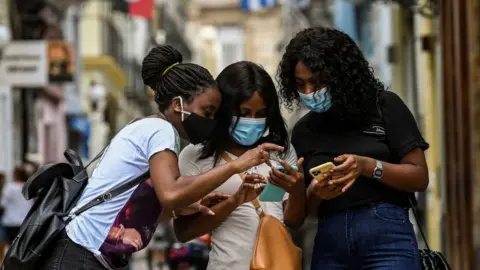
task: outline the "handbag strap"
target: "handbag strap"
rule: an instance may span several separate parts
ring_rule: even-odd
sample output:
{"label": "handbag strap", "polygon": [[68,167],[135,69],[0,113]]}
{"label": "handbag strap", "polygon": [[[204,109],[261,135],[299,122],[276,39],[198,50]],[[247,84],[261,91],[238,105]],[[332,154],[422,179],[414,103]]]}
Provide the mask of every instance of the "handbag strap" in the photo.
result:
{"label": "handbag strap", "polygon": [[[409,204],[411,209],[414,216],[415,222],[418,228],[423,239],[427,250],[431,251],[428,244],[424,231],[420,223],[420,221],[417,207],[416,206],[410,196],[406,196],[408,197]],[[386,135],[388,140],[388,132],[386,128],[386,123],[383,117],[383,114],[377,97],[377,101],[376,104],[378,113],[384,125],[384,129],[386,130]]]}
{"label": "handbag strap", "polygon": [[408,200],[414,216],[416,224],[421,234],[423,240],[424,240],[426,248],[429,251],[431,251],[430,246],[429,248],[428,242],[426,238],[425,234],[421,225],[419,221],[419,215],[417,209],[417,208],[414,204],[411,198],[409,196]]}
{"label": "handbag strap", "polygon": [[[256,199],[252,200],[252,203],[255,208],[258,215],[262,218],[266,215],[261,207],[260,200],[259,202],[258,198],[254,198]],[[225,152],[222,152],[221,156],[227,163],[232,161],[231,157]],[[239,173],[239,175],[243,182],[245,179],[245,173]]]}

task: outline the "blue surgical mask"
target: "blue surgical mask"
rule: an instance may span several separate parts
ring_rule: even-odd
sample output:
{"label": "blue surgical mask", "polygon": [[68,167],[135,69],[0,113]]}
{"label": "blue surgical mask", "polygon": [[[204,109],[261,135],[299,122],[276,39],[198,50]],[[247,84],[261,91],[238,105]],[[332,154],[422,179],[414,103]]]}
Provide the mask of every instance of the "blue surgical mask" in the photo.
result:
{"label": "blue surgical mask", "polygon": [[[250,146],[255,144],[262,136],[264,134],[266,122],[266,118],[248,118],[240,117],[235,127],[238,117],[233,117],[232,122],[230,126],[229,131],[234,140],[241,145],[246,146]],[[235,129],[233,130],[234,125]]]}
{"label": "blue surgical mask", "polygon": [[305,105],[306,107],[312,111],[317,112],[319,113],[328,111],[331,108],[332,104],[332,97],[326,86],[323,88],[318,90],[314,92],[309,94],[305,94],[298,91],[301,100]]}

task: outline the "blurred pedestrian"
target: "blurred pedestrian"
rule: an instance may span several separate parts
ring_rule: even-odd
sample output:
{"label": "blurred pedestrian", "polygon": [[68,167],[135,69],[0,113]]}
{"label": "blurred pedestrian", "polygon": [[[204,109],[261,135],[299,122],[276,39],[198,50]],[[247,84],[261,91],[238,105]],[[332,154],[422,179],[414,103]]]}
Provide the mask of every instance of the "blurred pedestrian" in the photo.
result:
{"label": "blurred pedestrian", "polygon": [[[134,121],[117,133],[94,170],[72,213],[99,196],[126,183],[130,180],[149,171],[150,178],[131,189],[92,208],[73,218],[66,228],[53,243],[48,253],[42,256],[44,260],[38,269],[58,270],[83,269],[88,264],[88,269],[112,269],[123,268],[127,266],[133,253],[145,248],[151,239],[159,221],[165,220],[177,215],[189,215],[199,211],[214,214],[201,199],[224,182],[228,177],[262,163],[269,158],[268,151],[283,148],[270,144],[266,144],[244,154],[231,165],[218,167],[200,175],[188,177],[180,176],[177,157],[179,150],[180,136],[194,143],[201,143],[210,137],[215,126],[214,116],[220,104],[221,96],[212,75],[203,67],[190,63],[182,63],[182,55],[173,47],[166,45],[153,48],[144,59],[142,67],[142,77],[146,85],[150,86],[156,93],[155,100],[159,108],[158,114]],[[209,198],[221,198],[221,196],[206,196]]]}
{"label": "blurred pedestrian", "polygon": [[97,81],[92,81],[90,84],[90,97],[91,107],[92,111],[97,112],[98,109],[102,109],[98,106],[103,102],[105,102],[106,98],[106,90],[104,85],[96,82]]}
{"label": "blurred pedestrian", "polygon": [[[294,171],[293,166],[301,166],[301,161],[297,161],[295,150],[290,144],[285,123],[281,114],[276,88],[269,74],[257,64],[245,60],[230,65],[221,72],[216,80],[222,96],[222,103],[216,117],[218,122],[214,135],[202,145],[189,145],[181,153],[179,162],[182,175],[196,175],[227,163],[223,155],[227,155],[233,160],[262,143],[268,142],[282,145],[286,151],[279,153],[271,153],[273,166],[283,165],[286,169],[284,173],[265,164],[260,164],[251,170],[259,176],[267,179],[287,192],[279,201],[269,202],[260,202],[262,208],[267,214],[275,217],[290,227],[297,228],[302,224],[306,214],[306,197],[303,173]],[[216,215],[212,216],[200,214],[180,217],[174,221],[177,238],[182,241],[188,241],[205,234],[212,233],[212,248],[207,269],[249,269],[257,236],[259,217],[252,202],[259,194],[245,190],[240,175],[233,175],[215,191],[232,195],[230,199],[223,201],[212,208]],[[245,177],[256,177],[254,173]]]}
{"label": "blurred pedestrian", "polygon": [[0,205],[4,208],[4,213],[2,217],[2,223],[6,230],[8,244],[11,244],[18,234],[21,226],[32,205],[32,201],[29,201],[24,198],[21,192],[24,184],[27,181],[28,177],[26,170],[21,166],[17,166],[14,170],[14,181],[6,183],[3,188]]}
{"label": "blurred pedestrian", "polygon": [[[3,262],[5,251],[6,248],[8,244],[8,240],[6,230],[2,222],[0,222],[0,263]],[[6,182],[6,178],[4,173],[0,173],[0,193],[1,195]],[[0,220],[4,213],[4,210],[3,205],[2,207],[0,203]],[[2,196],[1,198],[0,196],[0,202],[1,200]]]}
{"label": "blurred pedestrian", "polygon": [[417,126],[412,114],[404,103],[396,94],[385,90],[385,86],[376,78],[371,67],[354,41],[346,34],[338,30],[322,27],[314,27],[299,32],[287,46],[278,70],[281,97],[289,109],[302,101],[311,111],[295,125],[292,135],[292,142],[299,156],[305,157],[304,171],[332,161],[336,166],[312,180],[311,175],[305,176],[311,184],[308,189],[309,207],[317,212],[318,224],[313,253],[311,269],[401,269],[420,270],[420,259],[415,234],[408,215],[409,201],[414,192],[424,191],[429,183],[427,166],[424,152],[428,147]]}

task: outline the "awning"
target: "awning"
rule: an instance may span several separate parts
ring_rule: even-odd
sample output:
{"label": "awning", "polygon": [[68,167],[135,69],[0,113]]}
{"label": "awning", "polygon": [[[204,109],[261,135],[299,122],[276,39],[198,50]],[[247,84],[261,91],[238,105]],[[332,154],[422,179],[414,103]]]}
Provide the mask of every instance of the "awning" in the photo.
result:
{"label": "awning", "polygon": [[[100,56],[92,56],[83,58],[83,65],[85,70],[98,70],[106,74],[115,85],[116,85],[115,89],[123,90],[127,85],[127,77],[125,73],[120,66],[113,57],[106,55]],[[114,93],[115,97],[122,93]]]}

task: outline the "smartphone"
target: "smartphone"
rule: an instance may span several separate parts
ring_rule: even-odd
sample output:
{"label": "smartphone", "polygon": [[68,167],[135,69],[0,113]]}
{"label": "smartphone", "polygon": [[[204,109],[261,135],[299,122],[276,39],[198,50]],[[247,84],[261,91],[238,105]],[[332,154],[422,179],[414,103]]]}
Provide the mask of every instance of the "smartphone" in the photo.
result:
{"label": "smartphone", "polygon": [[[285,169],[281,164],[279,164],[275,166],[275,170],[276,169],[280,171],[285,174],[289,174],[288,173]],[[297,171],[298,171],[298,167],[295,165],[291,165],[294,170]]]}
{"label": "smartphone", "polygon": [[324,180],[324,174],[328,172],[330,170],[336,166],[331,162],[328,162],[313,168],[309,170],[309,172],[312,176],[315,179],[320,182],[320,181]]}
{"label": "smartphone", "polygon": [[[286,192],[286,191],[279,187],[271,183],[267,183],[263,191],[260,195],[259,199],[260,201],[269,202],[278,202],[282,201]],[[279,164],[275,166],[275,168],[283,173],[288,173],[282,165]],[[291,167],[296,171],[298,171],[298,167],[294,165]]]}

